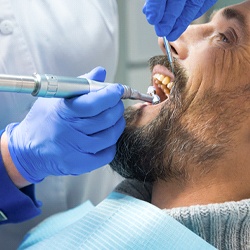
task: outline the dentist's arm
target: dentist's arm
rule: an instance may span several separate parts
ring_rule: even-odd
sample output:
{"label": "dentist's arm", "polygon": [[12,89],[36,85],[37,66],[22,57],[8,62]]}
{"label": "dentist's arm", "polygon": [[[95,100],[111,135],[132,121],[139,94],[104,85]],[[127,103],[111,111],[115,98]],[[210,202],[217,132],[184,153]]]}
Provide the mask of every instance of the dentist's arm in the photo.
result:
{"label": "dentist's arm", "polygon": [[[116,143],[125,126],[125,122],[123,117],[124,107],[121,98],[123,92],[123,88],[117,84],[106,87],[96,92],[69,99],[63,99],[51,98],[47,99],[41,98],[37,100],[24,120],[20,123],[11,124],[6,127],[6,134],[8,141],[8,148],[12,160],[19,173],[30,183],[36,183],[42,181],[47,175],[79,175],[96,169],[108,163],[113,159],[116,149]],[[104,68],[97,68],[86,77],[103,81],[106,75]]]}
{"label": "dentist's arm", "polygon": [[[4,190],[2,183],[8,183],[7,176],[12,182],[12,201],[15,201],[15,196],[19,188],[24,187],[31,183],[36,183],[42,181],[47,175],[79,175],[93,170],[103,166],[111,161],[115,154],[117,141],[124,129],[125,125],[125,121],[123,117],[124,107],[121,99],[123,92],[122,85],[114,84],[95,92],[69,99],[55,99],[57,98],[45,99],[41,98],[37,100],[28,114],[22,122],[8,125],[1,139],[1,146],[2,164],[5,168],[5,173],[2,168],[0,179],[2,178],[0,185],[0,199],[5,201],[0,203],[0,212],[4,211],[3,204],[7,205],[7,208],[12,206],[11,200],[7,204],[9,190]],[[106,74],[104,69],[99,67],[89,73],[86,77],[99,81],[104,81]]]}
{"label": "dentist's arm", "polygon": [[3,167],[4,167],[9,177],[13,183],[17,188],[21,188],[26,186],[30,184],[27,180],[23,178],[23,177],[19,172],[15,166],[10,155],[8,147],[8,139],[6,133],[4,132],[1,137],[1,154]]}
{"label": "dentist's arm", "polygon": [[[34,185],[29,185],[19,189],[13,181],[16,180],[23,185],[22,180],[25,184],[27,181],[19,174],[11,160],[10,155],[8,155],[8,150],[2,137],[1,140],[1,145],[0,168],[0,224],[13,223],[21,222],[32,218],[40,214],[40,209],[41,203],[35,199]],[[5,166],[3,160],[3,159],[5,159]]]}
{"label": "dentist's arm", "polygon": [[216,0],[156,0],[146,0],[144,5],[143,12],[146,16],[147,20],[150,24],[154,25],[157,36],[161,37],[166,36],[168,40],[173,41],[177,39],[186,29],[191,22],[196,19],[202,15],[211,7],[218,1]]}

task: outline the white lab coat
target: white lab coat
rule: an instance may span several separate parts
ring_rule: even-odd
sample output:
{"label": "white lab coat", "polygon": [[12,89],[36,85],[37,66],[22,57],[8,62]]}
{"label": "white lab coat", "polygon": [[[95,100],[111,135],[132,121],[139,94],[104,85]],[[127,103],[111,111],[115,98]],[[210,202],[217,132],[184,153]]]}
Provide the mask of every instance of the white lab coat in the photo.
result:
{"label": "white lab coat", "polygon": [[[14,0],[0,0],[0,73],[7,74],[31,75],[35,72],[42,74],[47,73],[69,76],[79,76],[100,65],[107,69],[107,81],[112,81],[115,74],[118,56],[118,18],[116,0]],[[108,166],[88,174],[76,177],[48,177],[42,182],[36,185],[36,195],[43,202],[42,215],[27,222],[13,225],[1,225],[0,230],[0,250],[16,249],[26,231],[51,214],[71,208],[90,198],[95,205],[112,190],[121,179],[118,175],[114,174]],[[30,95],[7,93],[0,93],[0,128],[3,129],[8,123],[22,120],[36,99]]]}

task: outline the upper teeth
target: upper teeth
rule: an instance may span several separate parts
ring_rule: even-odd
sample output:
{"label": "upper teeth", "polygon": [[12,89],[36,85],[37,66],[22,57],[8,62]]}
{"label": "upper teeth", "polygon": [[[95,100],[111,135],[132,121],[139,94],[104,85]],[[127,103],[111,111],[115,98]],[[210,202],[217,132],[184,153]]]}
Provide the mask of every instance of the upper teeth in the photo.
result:
{"label": "upper teeth", "polygon": [[174,85],[174,83],[173,82],[169,82],[167,85],[167,87],[171,90]]}
{"label": "upper teeth", "polygon": [[157,73],[152,77],[158,80],[165,85],[167,85],[170,81],[170,77],[162,75],[162,74]]}
{"label": "upper teeth", "polygon": [[171,81],[171,80],[169,76],[165,76],[161,74],[157,73],[153,75],[153,79],[155,79],[155,83],[166,93],[164,94],[169,94],[170,92],[170,91],[174,85],[174,83],[169,81]]}

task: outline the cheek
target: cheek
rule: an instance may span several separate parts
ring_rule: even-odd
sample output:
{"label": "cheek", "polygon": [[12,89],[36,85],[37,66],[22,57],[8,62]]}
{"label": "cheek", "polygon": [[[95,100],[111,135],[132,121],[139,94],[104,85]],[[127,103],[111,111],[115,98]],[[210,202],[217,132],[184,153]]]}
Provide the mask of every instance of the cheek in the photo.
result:
{"label": "cheek", "polygon": [[[239,51],[235,50],[228,50],[218,49],[213,53],[215,54],[212,63],[214,78],[214,89],[219,91],[222,90],[227,90],[231,91],[236,89],[235,88],[239,83],[241,77],[240,73],[244,63],[240,58],[241,58]],[[245,76],[246,72],[244,69],[244,74]]]}
{"label": "cheek", "polygon": [[183,62],[190,78],[190,85],[189,87],[192,92],[199,90],[205,91],[212,88],[217,90],[221,90],[225,89],[234,88],[237,81],[237,73],[240,69],[240,62],[239,57],[236,52],[219,48],[205,46],[205,48],[201,46],[197,48],[190,51],[189,57]]}
{"label": "cheek", "polygon": [[141,115],[137,120],[135,124],[137,127],[141,127],[148,124],[154,119],[156,118],[160,111],[162,106],[162,102],[161,104],[153,105],[147,105],[142,107],[142,111]]}
{"label": "cheek", "polygon": [[210,72],[215,61],[215,54],[210,52],[212,51],[208,49],[207,45],[201,44],[200,44],[199,45],[191,47],[189,50],[187,58],[180,63],[183,65],[187,72],[188,76],[192,76],[204,74],[207,68]]}
{"label": "cheek", "polygon": [[185,69],[187,73],[189,80],[187,84],[187,89],[189,92],[191,94],[199,90],[201,85],[206,82],[206,87],[209,82],[212,82],[212,80],[214,76],[214,67],[215,59],[213,55],[206,49],[207,50],[196,49],[192,49],[194,50],[190,51],[189,56],[183,61],[181,63]]}

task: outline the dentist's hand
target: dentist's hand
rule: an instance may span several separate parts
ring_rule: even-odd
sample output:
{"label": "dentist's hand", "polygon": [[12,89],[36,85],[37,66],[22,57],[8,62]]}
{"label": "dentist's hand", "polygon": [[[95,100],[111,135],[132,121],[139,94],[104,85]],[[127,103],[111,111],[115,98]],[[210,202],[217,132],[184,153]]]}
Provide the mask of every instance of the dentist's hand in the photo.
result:
{"label": "dentist's hand", "polygon": [[156,34],[161,37],[166,36],[168,40],[173,41],[177,39],[186,29],[191,22],[203,14],[218,1],[216,0],[146,0],[143,10],[143,13],[146,15],[147,21],[155,27]]}
{"label": "dentist's hand", "polygon": [[[45,98],[38,99],[24,120],[20,123],[11,124],[6,127],[6,132],[8,139],[8,146],[11,158],[15,166],[19,172],[25,179],[31,183],[35,183],[40,181],[48,175],[77,175],[91,171],[111,162],[115,154],[116,148],[115,144],[123,131],[125,126],[125,121],[123,117],[124,107],[121,98],[123,91],[122,85],[113,84],[96,92],[69,99]],[[106,76],[106,72],[103,68],[99,67],[84,76],[88,78],[99,81],[104,81]]]}

